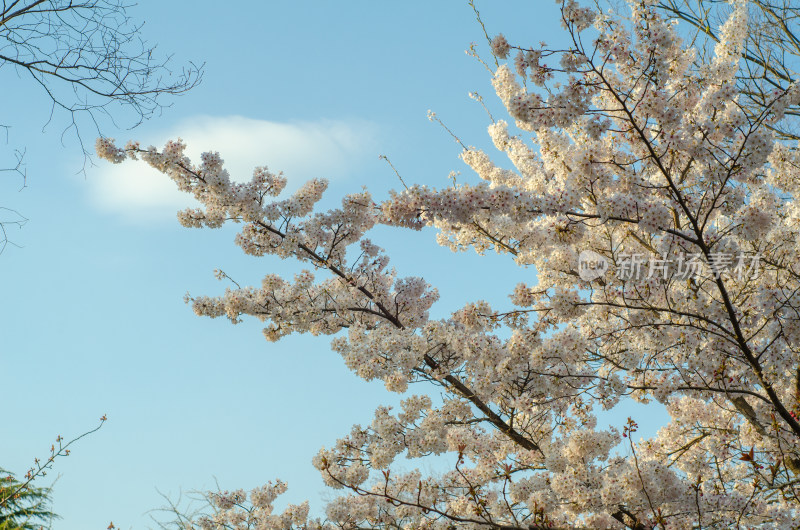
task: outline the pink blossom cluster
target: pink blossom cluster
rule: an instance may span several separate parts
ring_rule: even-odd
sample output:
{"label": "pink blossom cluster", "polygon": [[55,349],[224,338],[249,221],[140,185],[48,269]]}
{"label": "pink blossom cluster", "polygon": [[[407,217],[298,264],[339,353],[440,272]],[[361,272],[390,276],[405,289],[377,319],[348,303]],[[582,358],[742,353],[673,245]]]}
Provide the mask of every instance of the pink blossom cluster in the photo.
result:
{"label": "pink blossom cluster", "polygon": [[[261,319],[269,341],[294,332],[331,335],[333,349],[355,373],[366,380],[381,379],[390,391],[406,393],[400,411],[380,407],[368,427],[358,425],[313,460],[328,485],[344,493],[326,506],[327,521],[307,521],[307,508],[291,507],[283,516],[270,515],[277,485],[262,494],[227,494],[215,504],[225,518],[205,524],[211,528],[485,528],[797,528],[800,524],[800,213],[797,147],[775,140],[771,128],[800,97],[796,87],[773,94],[761,118],[747,117],[738,103],[736,75],[747,28],[747,3],[736,0],[711,59],[699,65],[696,52],[656,10],[656,0],[630,0],[627,19],[564,0],[561,18],[574,46],[567,50],[514,46],[520,53],[496,70],[492,83],[512,122],[494,121],[488,128],[492,143],[509,161],[501,165],[480,149],[467,147],[460,157],[476,175],[474,181],[438,188],[414,184],[376,204],[367,191],[346,196],[337,210],[315,212],[326,182],[313,179],[289,198],[278,199],[286,179],[259,167],[247,184],[232,182],[218,153],[206,153],[196,166],[186,157],[180,140],[161,149],[117,148],[111,139],[98,140],[97,154],[115,163],[137,156],[166,174],[202,205],[179,215],[184,225],[216,227],[229,220],[244,223],[236,242],[246,253],[295,259],[309,267],[291,280],[268,274],[258,287],[227,289],[222,295],[187,297],[198,316]],[[452,249],[505,254],[537,280],[515,286],[507,308],[476,300],[440,320],[429,317],[439,292],[421,278],[399,278],[384,252],[366,236],[376,224],[415,229],[435,227],[438,243]],[[661,260],[692,254],[709,266],[717,253],[760,257],[763,266],[755,275],[714,274],[712,266],[688,278],[668,274],[626,278],[610,274],[584,281],[579,273],[578,255],[587,249],[616,266],[633,253]],[[623,399],[664,403],[671,419],[652,440],[635,440],[635,421],[615,429],[598,429],[597,410],[613,408]],[[403,459],[419,460],[450,457],[451,468],[440,475],[407,468]],[[490,42],[495,57],[505,60],[513,47],[500,35]],[[249,526],[253,512],[268,514],[262,526]],[[407,395],[409,387],[429,395]]]}
{"label": "pink blossom cluster", "polygon": [[316,519],[309,519],[309,506],[307,501],[299,505],[290,505],[281,513],[274,513],[274,502],[278,496],[286,492],[287,485],[279,480],[274,483],[270,482],[247,493],[241,489],[233,492],[223,491],[209,493],[208,497],[213,510],[212,514],[203,514],[180,522],[183,530],[208,530],[224,528],[228,530],[280,530],[291,528],[326,530],[331,527]]}

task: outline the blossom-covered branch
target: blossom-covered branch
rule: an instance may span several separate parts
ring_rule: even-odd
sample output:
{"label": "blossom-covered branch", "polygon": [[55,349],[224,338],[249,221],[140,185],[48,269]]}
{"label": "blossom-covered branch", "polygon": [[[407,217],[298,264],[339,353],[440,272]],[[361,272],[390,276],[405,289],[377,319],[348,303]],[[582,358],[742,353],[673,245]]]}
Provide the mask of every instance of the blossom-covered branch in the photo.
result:
{"label": "blossom-covered branch", "polygon": [[[410,383],[425,382],[446,392],[439,403],[424,395],[407,395],[399,412],[379,407],[370,426],[358,426],[313,461],[328,485],[349,493],[327,505],[327,520],[291,519],[295,528],[542,528],[728,528],[732,527],[795,528],[800,521],[800,270],[797,151],[774,137],[788,109],[800,103],[800,90],[795,83],[770,95],[757,112],[745,106],[736,82],[748,27],[746,2],[735,2],[731,16],[718,29],[714,54],[701,62],[652,0],[629,0],[626,17],[561,0],[562,23],[570,43],[566,50],[510,44],[501,34],[490,41],[498,65],[492,82],[513,123],[494,119],[488,134],[514,168],[504,169],[481,150],[466,145],[461,157],[481,181],[438,188],[411,184],[376,204],[366,191],[345,197],[340,208],[323,213],[313,211],[327,184],[314,179],[289,198],[277,199],[286,182],[283,176],[258,167],[249,183],[233,183],[217,153],[205,153],[198,165],[189,161],[179,140],[161,148],[117,147],[111,139],[98,140],[98,154],[114,162],[138,157],[165,173],[203,205],[178,214],[183,225],[217,227],[230,220],[244,223],[236,242],[247,253],[296,259],[312,267],[291,281],[269,274],[259,287],[228,289],[222,296],[188,298],[197,314],[237,321],[247,315],[263,320],[270,341],[294,332],[333,335],[332,347],[360,378],[383,380],[390,391],[407,392]],[[437,321],[428,315],[439,294],[421,278],[398,278],[384,252],[365,236],[377,224],[409,228],[436,227],[439,243],[455,250],[495,251],[537,271],[537,285],[519,284],[510,295],[511,308],[497,308],[478,300]],[[596,410],[613,408],[623,399],[663,402],[672,419],[654,438],[636,443],[633,419],[621,429],[598,430]],[[241,492],[234,504],[202,523],[213,528],[286,528]],[[448,454],[453,467],[440,475],[396,471],[398,457],[421,458]]]}

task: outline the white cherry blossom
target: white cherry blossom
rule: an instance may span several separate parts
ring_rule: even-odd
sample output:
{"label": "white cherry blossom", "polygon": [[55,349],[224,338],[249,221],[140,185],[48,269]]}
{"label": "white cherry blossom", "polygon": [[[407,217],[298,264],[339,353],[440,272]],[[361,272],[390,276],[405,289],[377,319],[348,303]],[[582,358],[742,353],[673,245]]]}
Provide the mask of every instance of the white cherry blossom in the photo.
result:
{"label": "white cherry blossom", "polygon": [[[496,69],[492,82],[511,119],[489,125],[491,141],[513,166],[510,170],[479,149],[468,146],[460,156],[477,177],[442,189],[416,184],[376,202],[367,191],[343,197],[341,208],[324,212],[314,210],[327,184],[313,179],[288,198],[279,198],[287,180],[262,166],[247,183],[233,183],[218,153],[207,153],[193,164],[180,140],[157,148],[116,147],[112,139],[98,139],[97,154],[115,163],[137,157],[166,174],[202,205],[178,214],[184,226],[215,228],[230,220],[244,223],[236,241],[245,253],[296,259],[308,268],[291,280],[268,274],[259,286],[230,289],[221,295],[187,297],[198,316],[261,319],[269,341],[297,332],[332,336],[332,348],[360,378],[383,380],[388,390],[406,394],[401,409],[379,408],[369,426],[357,426],[331,447],[323,448],[313,462],[328,485],[343,493],[326,507],[325,520],[309,520],[306,504],[273,515],[273,500],[286,489],[282,482],[249,492],[220,493],[215,499],[215,516],[199,520],[193,528],[632,528],[797,528],[800,524],[800,218],[797,147],[776,141],[770,128],[800,96],[797,86],[773,94],[761,117],[747,117],[739,107],[735,76],[747,28],[747,4],[737,0],[710,61],[698,66],[695,52],[656,10],[656,0],[628,0],[628,19],[568,0],[562,3],[563,24],[573,45],[566,51],[515,45],[518,55]],[[377,223],[416,230],[435,226],[439,243],[454,250],[495,251],[537,271],[536,285],[517,284],[506,308],[476,300],[443,319],[429,318],[439,293],[422,278],[403,278],[389,266],[389,257],[366,236]],[[598,429],[595,412],[613,407],[624,398],[665,404],[672,419],[652,440],[636,440],[634,420],[616,429]],[[432,455],[448,455],[453,467],[441,475],[399,470],[398,459],[420,460]],[[580,278],[578,256],[587,249],[609,261],[610,272],[589,282]],[[725,254],[760,264],[745,275],[719,266]],[[658,270],[660,275],[620,276],[638,254],[642,270]],[[497,59],[509,57],[511,45],[499,34],[490,45]],[[698,266],[691,275],[665,263]]]}

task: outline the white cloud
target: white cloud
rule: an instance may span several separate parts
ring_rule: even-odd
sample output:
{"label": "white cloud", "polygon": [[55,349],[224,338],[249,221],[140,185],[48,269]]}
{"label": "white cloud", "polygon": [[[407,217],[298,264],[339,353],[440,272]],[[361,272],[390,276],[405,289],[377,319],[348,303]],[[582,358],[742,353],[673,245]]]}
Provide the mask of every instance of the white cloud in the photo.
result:
{"label": "white cloud", "polygon": [[[185,120],[169,130],[140,138],[142,145],[162,146],[166,140],[180,137],[187,143],[187,154],[194,161],[199,160],[200,153],[207,151],[218,151],[233,179],[239,181],[249,180],[254,167],[267,165],[272,171],[283,171],[290,181],[286,189],[291,191],[310,178],[321,177],[332,179],[343,178],[364,160],[365,156],[373,154],[375,126],[367,122],[347,121],[328,121],[283,123],[251,119],[239,116],[214,117],[202,116]],[[100,160],[98,166],[86,172],[92,202],[102,210],[117,213],[132,220],[149,221],[174,217],[177,210],[193,205],[193,199],[177,190],[169,178],[141,162],[126,162],[116,166]]]}

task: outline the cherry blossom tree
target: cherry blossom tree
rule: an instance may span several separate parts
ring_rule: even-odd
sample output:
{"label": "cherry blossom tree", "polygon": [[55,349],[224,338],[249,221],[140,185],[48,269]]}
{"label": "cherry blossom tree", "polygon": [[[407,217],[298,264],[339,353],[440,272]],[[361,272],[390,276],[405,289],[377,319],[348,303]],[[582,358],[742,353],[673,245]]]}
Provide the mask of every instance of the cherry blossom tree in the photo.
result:
{"label": "cherry blossom tree", "polygon": [[[624,13],[603,12],[572,0],[559,0],[568,47],[563,49],[509,44],[501,34],[490,42],[498,65],[491,80],[511,119],[489,124],[489,136],[514,169],[505,169],[479,148],[466,147],[460,156],[480,179],[439,189],[416,184],[378,200],[365,191],[344,197],[340,208],[321,213],[313,209],[327,187],[325,180],[311,180],[290,197],[279,198],[287,179],[261,166],[247,183],[232,182],[219,154],[211,151],[192,163],[179,139],[161,149],[98,139],[98,155],[115,163],[139,158],[164,173],[202,205],[178,213],[183,226],[216,228],[231,220],[243,224],[235,241],[247,255],[273,255],[307,264],[308,270],[290,279],[268,274],[259,286],[228,289],[223,295],[187,297],[198,316],[262,320],[270,342],[294,332],[332,336],[332,347],[360,378],[383,380],[388,390],[406,394],[400,411],[381,406],[368,426],[356,426],[332,447],[322,449],[313,462],[328,485],[344,493],[326,506],[325,519],[310,518],[308,503],[276,512],[273,502],[287,487],[278,480],[255,490],[211,493],[214,513],[182,522],[185,528],[630,528],[797,528],[800,523],[800,252],[799,153],[775,135],[787,109],[800,103],[800,88],[793,83],[767,93],[761,110],[750,108],[736,83],[749,25],[747,3],[739,0],[716,33],[718,42],[703,60],[652,0],[627,0]],[[518,285],[502,309],[476,300],[443,319],[429,318],[438,291],[422,278],[398,278],[383,250],[366,236],[380,224],[416,230],[435,226],[439,243],[454,250],[497,251],[521,266],[535,266],[539,283]],[[671,420],[651,440],[634,441],[637,424],[632,420],[620,428],[599,429],[595,412],[614,408],[623,398],[665,405]],[[440,475],[397,471],[396,459],[452,454],[453,468]],[[408,392],[410,382],[426,383],[413,387],[445,395],[442,400]]]}
{"label": "cherry blossom tree", "polygon": [[[772,89],[785,89],[798,78],[797,70],[800,66],[800,3],[796,0],[748,0],[749,33],[742,47],[743,64],[737,74],[742,103],[746,111],[757,114],[770,102]],[[692,43],[698,48],[700,61],[713,54],[713,47],[720,40],[716,29],[727,17],[731,9],[728,0],[661,0],[657,6],[666,14],[682,22],[691,32]],[[768,125],[775,128],[779,138],[800,140],[796,117],[800,114],[798,106],[788,106],[785,113],[792,118]]]}

